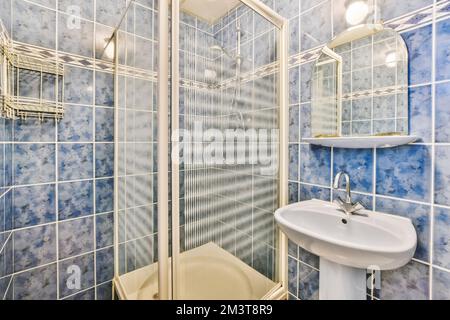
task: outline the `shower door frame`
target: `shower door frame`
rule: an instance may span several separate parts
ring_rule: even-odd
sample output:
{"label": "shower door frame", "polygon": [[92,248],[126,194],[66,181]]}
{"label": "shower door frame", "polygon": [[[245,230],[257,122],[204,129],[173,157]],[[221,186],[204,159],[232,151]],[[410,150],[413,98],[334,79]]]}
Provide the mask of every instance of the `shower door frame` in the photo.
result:
{"label": "shower door frame", "polygon": [[[278,179],[279,207],[287,206],[288,202],[288,130],[289,126],[288,99],[288,32],[289,28],[287,20],[258,0],[240,0],[240,2],[247,6],[263,17],[276,27],[278,38],[278,56],[279,64],[278,73],[279,79],[278,83],[279,119],[279,175]],[[179,272],[180,237],[179,222],[180,207],[179,203],[180,187],[180,176],[179,163],[176,159],[172,159],[172,254],[172,268],[169,268],[169,234],[163,235],[168,229],[169,212],[168,207],[158,211],[158,221],[167,226],[166,230],[159,229],[158,236],[163,236],[158,243],[160,270],[159,286],[160,290],[160,298],[177,299],[178,285],[180,277]],[[160,15],[159,19],[160,35],[160,54],[167,52],[159,57],[167,56],[172,59],[171,78],[171,130],[176,133],[179,128],[179,35],[180,13],[180,0],[171,0],[172,29],[171,48],[171,57],[168,53],[168,47],[162,40],[161,28],[168,20],[168,10],[161,10],[165,3],[169,9],[169,0],[162,0],[160,4]],[[279,282],[276,286],[269,291],[263,299],[274,300],[287,298],[287,285],[288,281],[287,268],[287,238],[279,229],[278,254],[278,262],[276,266]],[[167,59],[159,59],[167,62],[159,65],[159,75],[163,76],[169,74]],[[164,179],[158,179],[158,189],[163,188],[167,190],[169,183],[167,173]],[[168,97],[169,91],[168,86],[160,85],[160,96]],[[169,125],[162,119],[162,123],[158,123],[158,127]],[[178,137],[172,137],[172,143],[178,143]],[[160,206],[168,206],[168,204],[159,201]],[[169,128],[161,128],[165,133]],[[166,273],[173,268],[171,275]],[[172,287],[168,289],[171,282]],[[163,265],[165,270],[161,270]]]}

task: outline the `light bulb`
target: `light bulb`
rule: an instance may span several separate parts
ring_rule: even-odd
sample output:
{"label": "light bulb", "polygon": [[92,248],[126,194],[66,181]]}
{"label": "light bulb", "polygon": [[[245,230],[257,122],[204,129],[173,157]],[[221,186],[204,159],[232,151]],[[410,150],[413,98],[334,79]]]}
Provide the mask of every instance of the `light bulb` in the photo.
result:
{"label": "light bulb", "polygon": [[397,53],[394,51],[393,51],[386,54],[385,62],[386,66],[391,68],[396,67],[397,63]]}
{"label": "light bulb", "polygon": [[356,25],[362,23],[367,16],[369,12],[369,8],[368,4],[364,1],[356,1],[351,3],[348,7],[346,11],[346,19],[349,25]]}

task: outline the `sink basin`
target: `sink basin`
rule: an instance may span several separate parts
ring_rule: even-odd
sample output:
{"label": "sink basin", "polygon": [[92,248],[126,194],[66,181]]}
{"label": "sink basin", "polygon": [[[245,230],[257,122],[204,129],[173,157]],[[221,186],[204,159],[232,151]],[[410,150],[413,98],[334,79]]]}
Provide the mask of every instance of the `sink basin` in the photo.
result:
{"label": "sink basin", "polygon": [[[312,200],[286,206],[276,211],[275,219],[281,230],[294,242],[301,247],[320,257],[319,300],[366,300],[367,289],[373,289],[379,278],[379,271],[395,269],[406,265],[411,259],[416,249],[417,241],[417,236],[411,220],[402,217],[364,210],[360,211],[357,215],[347,216],[335,204],[318,200]],[[375,274],[368,270],[375,270]]]}
{"label": "sink basin", "polygon": [[316,200],[312,200],[287,206],[276,211],[275,218],[282,231],[294,242],[303,248],[329,261],[352,268],[386,270],[395,269],[403,266],[411,260],[415,251],[417,242],[417,235],[410,219],[402,217],[364,210],[358,213],[366,216],[355,215],[348,217],[333,203]]}

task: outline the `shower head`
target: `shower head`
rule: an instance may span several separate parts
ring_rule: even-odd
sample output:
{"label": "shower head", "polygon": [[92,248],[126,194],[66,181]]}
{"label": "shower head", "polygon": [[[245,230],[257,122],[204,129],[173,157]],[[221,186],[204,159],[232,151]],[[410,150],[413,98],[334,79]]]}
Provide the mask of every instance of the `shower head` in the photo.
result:
{"label": "shower head", "polygon": [[213,51],[220,51],[224,52],[225,51],[221,46],[217,45],[214,45],[209,48],[209,49]]}
{"label": "shower head", "polygon": [[208,48],[212,51],[216,51],[217,53],[217,51],[225,54],[228,55],[228,54],[224,48],[218,45],[213,45],[210,47]]}
{"label": "shower head", "polygon": [[213,45],[208,48],[212,51],[220,52],[224,54],[230,58],[233,59],[235,58],[233,56],[229,54],[230,53],[221,46],[219,45]]}

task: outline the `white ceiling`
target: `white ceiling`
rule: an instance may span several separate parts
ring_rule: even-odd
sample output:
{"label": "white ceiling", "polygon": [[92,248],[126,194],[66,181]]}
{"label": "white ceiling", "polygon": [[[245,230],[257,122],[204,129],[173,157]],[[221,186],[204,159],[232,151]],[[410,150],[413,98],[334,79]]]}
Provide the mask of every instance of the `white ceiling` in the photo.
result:
{"label": "white ceiling", "polygon": [[234,8],[240,4],[240,0],[182,0],[181,5],[181,10],[186,12],[212,24],[213,24],[219,19],[228,13],[228,11]]}

